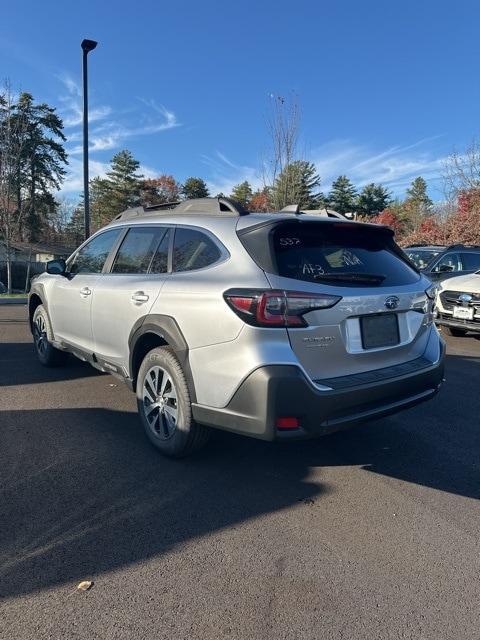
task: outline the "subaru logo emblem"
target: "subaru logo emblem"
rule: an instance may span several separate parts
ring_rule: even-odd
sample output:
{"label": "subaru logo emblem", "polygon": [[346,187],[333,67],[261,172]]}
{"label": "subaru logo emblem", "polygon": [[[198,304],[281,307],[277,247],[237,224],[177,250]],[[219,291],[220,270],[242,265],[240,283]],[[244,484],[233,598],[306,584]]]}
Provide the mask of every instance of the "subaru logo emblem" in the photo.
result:
{"label": "subaru logo emblem", "polygon": [[392,310],[396,309],[398,306],[400,301],[398,297],[396,296],[389,296],[385,301],[384,305],[387,309]]}
{"label": "subaru logo emblem", "polygon": [[459,296],[458,301],[458,302],[462,303],[463,306],[468,306],[468,303],[472,301],[473,298],[472,295],[463,293]]}

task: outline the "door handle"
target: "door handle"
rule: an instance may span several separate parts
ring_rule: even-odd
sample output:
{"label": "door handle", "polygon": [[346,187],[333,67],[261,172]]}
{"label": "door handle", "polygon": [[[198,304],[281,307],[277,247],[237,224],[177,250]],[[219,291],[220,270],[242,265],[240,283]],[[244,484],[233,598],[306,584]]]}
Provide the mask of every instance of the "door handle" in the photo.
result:
{"label": "door handle", "polygon": [[89,287],[85,287],[80,290],[80,294],[83,298],[84,297],[91,295],[92,292],[90,288]]}
{"label": "door handle", "polygon": [[149,296],[142,291],[136,291],[131,297],[131,301],[135,303],[140,304],[147,302],[149,300]]}

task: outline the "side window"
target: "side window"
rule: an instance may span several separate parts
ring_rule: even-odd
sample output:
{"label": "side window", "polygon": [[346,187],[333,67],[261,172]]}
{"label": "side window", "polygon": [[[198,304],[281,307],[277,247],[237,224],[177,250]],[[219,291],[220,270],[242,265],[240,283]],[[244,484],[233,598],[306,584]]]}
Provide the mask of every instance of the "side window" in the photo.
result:
{"label": "side window", "polygon": [[462,258],[464,270],[480,270],[480,252],[476,253],[468,253],[462,254]]}
{"label": "side window", "polygon": [[165,233],[164,229],[156,227],[134,227],[130,228],[119,249],[115,258],[112,269],[112,273],[136,274],[147,273],[154,251],[161,236]]}
{"label": "side window", "polygon": [[459,254],[446,254],[438,261],[432,270],[434,272],[454,272],[462,270],[462,265],[459,258]]}
{"label": "side window", "polygon": [[101,273],[105,262],[120,232],[118,228],[107,231],[96,236],[76,253],[72,260],[68,265],[69,272],[73,274],[82,273],[93,273],[91,274]]}
{"label": "side window", "polygon": [[220,250],[212,240],[202,232],[193,229],[177,228],[175,234],[173,252],[173,271],[179,272],[198,269],[209,266],[218,260],[221,256]]}
{"label": "side window", "polygon": [[159,274],[168,272],[168,254],[169,248],[170,230],[166,230],[154,255],[150,269],[150,273],[154,273]]}

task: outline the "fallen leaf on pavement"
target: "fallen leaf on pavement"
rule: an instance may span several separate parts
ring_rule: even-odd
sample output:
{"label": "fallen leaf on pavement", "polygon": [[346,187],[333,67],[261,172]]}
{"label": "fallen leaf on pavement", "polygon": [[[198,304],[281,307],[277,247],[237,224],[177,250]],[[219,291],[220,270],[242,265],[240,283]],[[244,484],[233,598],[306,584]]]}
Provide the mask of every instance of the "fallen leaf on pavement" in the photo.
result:
{"label": "fallen leaf on pavement", "polygon": [[93,581],[83,581],[78,584],[77,589],[81,591],[88,591],[93,585],[94,584]]}

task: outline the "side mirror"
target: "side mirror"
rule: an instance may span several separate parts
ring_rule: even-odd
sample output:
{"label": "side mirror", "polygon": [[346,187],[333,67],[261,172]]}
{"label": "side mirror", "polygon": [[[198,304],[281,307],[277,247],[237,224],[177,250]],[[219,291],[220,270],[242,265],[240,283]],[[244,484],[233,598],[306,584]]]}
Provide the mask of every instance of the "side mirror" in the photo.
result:
{"label": "side mirror", "polygon": [[55,260],[47,261],[46,270],[47,273],[53,275],[62,275],[62,276],[66,275],[66,264],[65,260],[61,259],[57,259]]}
{"label": "side mirror", "polygon": [[444,273],[445,272],[452,272],[454,269],[453,265],[449,265],[445,264],[440,266],[439,271]]}

